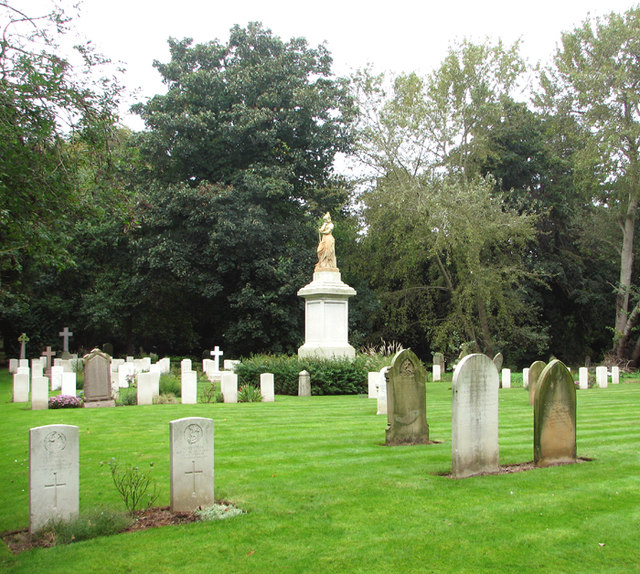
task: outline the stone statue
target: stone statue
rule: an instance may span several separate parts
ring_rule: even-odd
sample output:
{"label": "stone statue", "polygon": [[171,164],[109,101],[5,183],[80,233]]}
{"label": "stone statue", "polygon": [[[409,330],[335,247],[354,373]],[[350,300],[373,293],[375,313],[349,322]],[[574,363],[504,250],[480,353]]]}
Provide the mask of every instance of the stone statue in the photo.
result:
{"label": "stone statue", "polygon": [[319,243],[317,249],[318,261],[315,267],[315,271],[327,270],[338,271],[335,250],[335,240],[332,234],[334,226],[331,220],[331,215],[327,212],[323,217],[323,223],[319,229]]}

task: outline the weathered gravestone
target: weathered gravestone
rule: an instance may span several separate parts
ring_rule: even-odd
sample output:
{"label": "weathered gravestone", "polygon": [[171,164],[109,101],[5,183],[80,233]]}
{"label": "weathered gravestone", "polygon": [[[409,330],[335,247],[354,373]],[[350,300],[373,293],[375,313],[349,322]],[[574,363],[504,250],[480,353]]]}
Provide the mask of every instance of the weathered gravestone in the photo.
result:
{"label": "weathered gravestone", "polygon": [[444,354],[440,352],[437,352],[433,354],[433,366],[438,365],[440,368],[440,373],[444,375],[445,369],[445,361]]}
{"label": "weathered gravestone", "polygon": [[194,417],[189,417],[170,421],[170,444],[171,490],[171,512],[191,512],[201,506],[206,507],[214,504],[214,444],[213,419]]}
{"label": "weathered gravestone", "polygon": [[91,352],[83,357],[84,367],[84,407],[111,407],[115,406],[115,402],[112,398],[111,369],[111,357],[96,347]]}
{"label": "weathered gravestone", "polygon": [[495,365],[498,372],[500,372],[501,371],[504,360],[503,356],[501,352],[499,352],[494,356],[493,360],[494,364]]}
{"label": "weathered gravestone", "polygon": [[181,404],[197,404],[197,373],[194,371],[185,371],[181,373]]}
{"label": "weathered gravestone", "polygon": [[534,461],[536,465],[541,467],[559,463],[575,462],[577,449],[576,444],[576,391],[572,375],[567,368],[561,361],[554,359],[545,367],[540,376],[536,393],[534,407]]}
{"label": "weathered gravestone", "polygon": [[499,468],[498,419],[499,376],[493,360],[483,354],[473,354],[465,357],[457,366],[453,374],[452,391],[452,473],[455,478],[462,478],[478,474],[498,472]]}
{"label": "weathered gravestone", "polygon": [[536,361],[531,364],[529,372],[529,403],[532,407],[534,405],[536,390],[538,383],[539,377],[546,365],[543,361]]}
{"label": "weathered gravestone", "polygon": [[388,424],[386,430],[386,444],[390,446],[408,444],[427,444],[429,440],[429,429],[426,417],[426,372],[418,357],[411,351],[406,349],[396,354],[386,375],[387,381],[387,410]]}
{"label": "weathered gravestone", "polygon": [[307,397],[311,396],[311,388],[310,373],[304,370],[299,373],[298,386],[298,396],[303,397]]}
{"label": "weathered gravestone", "polygon": [[275,397],[274,380],[274,373],[262,373],[260,376],[260,391],[263,398],[263,402],[274,402]]}
{"label": "weathered gravestone", "polygon": [[221,391],[223,395],[223,401],[226,403],[238,403],[238,375],[232,372],[223,372],[222,377],[221,387]]}
{"label": "weathered gravestone", "polygon": [[29,438],[29,503],[30,513],[29,528],[32,533],[40,529],[50,520],[66,520],[77,514],[79,509],[79,430],[77,426],[65,425],[48,425],[30,429]]}

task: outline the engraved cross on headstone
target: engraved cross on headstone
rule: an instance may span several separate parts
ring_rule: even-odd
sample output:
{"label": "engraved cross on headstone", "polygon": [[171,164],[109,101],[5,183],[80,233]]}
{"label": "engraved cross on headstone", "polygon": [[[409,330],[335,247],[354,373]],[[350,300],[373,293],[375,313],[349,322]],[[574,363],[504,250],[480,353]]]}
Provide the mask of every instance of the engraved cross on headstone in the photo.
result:
{"label": "engraved cross on headstone", "polygon": [[190,471],[185,471],[186,476],[187,475],[191,474],[193,477],[193,489],[192,495],[195,496],[196,494],[196,474],[201,474],[204,472],[201,470],[196,470],[196,467],[195,460],[192,460],[192,470]]}
{"label": "engraved cross on headstone", "polygon": [[64,331],[59,332],[59,336],[63,338],[63,352],[69,352],[69,338],[73,336],[73,332],[69,331],[68,327],[65,326],[63,330]]}
{"label": "engraved cross on headstone", "polygon": [[57,493],[57,488],[60,487],[66,486],[66,483],[58,483],[57,480],[57,472],[53,473],[54,477],[53,484],[45,484],[44,487],[47,488],[54,488],[54,508],[57,509],[58,496]]}
{"label": "engraved cross on headstone", "polygon": [[22,333],[18,340],[21,344],[20,356],[21,360],[26,358],[26,344],[29,340],[29,339],[26,334],[27,333]]}
{"label": "engraved cross on headstone", "polygon": [[213,351],[210,351],[210,355],[214,357],[214,371],[219,373],[220,369],[220,358],[223,354],[223,351],[220,350],[219,346],[215,346]]}

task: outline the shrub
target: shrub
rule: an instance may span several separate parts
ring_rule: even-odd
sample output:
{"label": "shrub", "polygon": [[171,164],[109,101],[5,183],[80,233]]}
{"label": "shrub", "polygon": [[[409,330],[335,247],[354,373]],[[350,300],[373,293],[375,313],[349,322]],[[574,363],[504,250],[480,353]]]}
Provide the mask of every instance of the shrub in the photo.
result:
{"label": "shrub", "polygon": [[120,406],[128,406],[137,405],[137,389],[134,387],[127,388],[123,388],[119,389],[118,397],[116,405]]}
{"label": "shrub", "polygon": [[261,402],[263,398],[258,388],[252,385],[245,385],[240,388],[238,394],[238,402]]}
{"label": "shrub", "polygon": [[[127,510],[132,514],[138,509],[151,507],[156,501],[159,495],[156,482],[148,471],[141,470],[138,466],[129,465],[122,467],[114,457],[108,464],[110,468],[111,473],[114,484],[117,490],[120,494]],[[149,466],[153,466],[152,462]]]}
{"label": "shrub", "polygon": [[178,402],[177,397],[172,393],[165,394],[161,394],[153,399],[153,404],[177,404]]}
{"label": "shrub", "polygon": [[202,521],[209,521],[225,519],[244,514],[243,510],[230,504],[220,503],[207,507],[195,509],[194,514]]}
{"label": "shrub", "polygon": [[58,395],[49,398],[49,402],[48,403],[49,409],[76,408],[82,407],[83,403],[82,399],[78,397],[69,395]]}
{"label": "shrub", "polygon": [[235,367],[235,371],[238,375],[241,386],[255,384],[262,373],[273,373],[276,394],[297,395],[298,391],[298,375],[303,370],[309,371],[311,377],[312,394],[317,395],[360,394],[367,392],[367,372],[380,370],[380,359],[376,357],[357,355],[355,359],[300,359],[296,356],[274,355],[258,355],[243,361]]}
{"label": "shrub", "polygon": [[215,383],[207,381],[203,387],[200,394],[200,402],[207,403],[218,402],[214,399],[216,399],[217,390],[216,389]]}
{"label": "shrub", "polygon": [[159,389],[161,395],[167,395],[171,394],[177,397],[181,396],[181,382],[180,377],[174,374],[169,373],[165,373],[160,376]]}

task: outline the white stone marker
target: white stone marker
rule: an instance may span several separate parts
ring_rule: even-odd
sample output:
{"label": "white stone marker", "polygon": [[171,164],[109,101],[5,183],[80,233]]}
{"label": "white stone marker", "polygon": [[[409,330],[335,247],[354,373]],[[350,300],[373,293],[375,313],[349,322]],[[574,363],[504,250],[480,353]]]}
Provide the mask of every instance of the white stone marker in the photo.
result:
{"label": "white stone marker", "polygon": [[191,512],[200,506],[205,507],[213,505],[214,501],[214,442],[213,419],[194,417],[189,417],[170,421],[171,508],[172,512]]}
{"label": "white stone marker", "polygon": [[432,367],[433,382],[436,382],[441,381],[441,366],[438,364],[434,364]]}
{"label": "white stone marker", "polygon": [[19,359],[18,362],[18,367],[21,368],[29,368],[29,360],[27,359]]}
{"label": "white stone marker", "polygon": [[213,369],[216,373],[220,371],[220,358],[224,353],[220,350],[219,346],[215,346],[213,350],[209,352],[211,357],[212,356],[215,358],[213,359],[214,363]]}
{"label": "white stone marker", "polygon": [[502,388],[511,388],[511,370],[507,368],[503,368],[501,372],[501,374]]}
{"label": "white stone marker", "polygon": [[523,388],[528,388],[529,384],[529,368],[524,368],[523,371]]}
{"label": "white stone marker", "polygon": [[600,388],[608,388],[608,381],[607,366],[597,366],[596,369],[596,382]]}
{"label": "white stone marker", "polygon": [[191,359],[186,358],[188,359],[183,359],[181,362],[181,372],[190,371],[192,371],[192,363]]}
{"label": "white stone marker", "polygon": [[130,379],[134,374],[134,369],[132,363],[126,363],[126,362],[119,365],[117,370],[118,374],[117,376],[119,388],[128,388],[129,386]]}
{"label": "white stone marker", "polygon": [[368,372],[368,398],[373,399],[377,398],[377,389],[376,385],[378,378],[379,372]]}
{"label": "white stone marker", "polygon": [[232,360],[228,359],[223,361],[223,369],[226,370],[234,371],[235,370],[235,366],[241,363],[241,361],[237,360]]}
{"label": "white stone marker", "polygon": [[153,400],[155,387],[154,374],[152,373],[139,373],[137,377],[137,405],[149,405],[153,404]]}
{"label": "white stone marker", "polygon": [[194,371],[185,371],[181,373],[181,404],[197,404],[197,373]]}
{"label": "white stone marker", "polygon": [[171,369],[170,361],[170,357],[165,357],[161,359],[160,359],[157,364],[159,364],[161,369],[161,373],[165,374],[169,373]]}
{"label": "white stone marker", "polygon": [[32,380],[31,405],[32,410],[44,410],[48,409],[49,380],[45,377],[37,377]]}
{"label": "white stone marker", "polygon": [[69,373],[67,372],[63,372],[61,388],[61,394],[68,396],[76,396],[76,372]]}
{"label": "white stone marker", "polygon": [[29,398],[29,374],[20,373],[16,373],[13,377],[13,403],[19,403],[28,402]]}
{"label": "white stone marker", "polygon": [[387,387],[386,374],[388,370],[388,367],[383,367],[378,374],[378,378],[376,383],[377,391],[377,415],[387,415]]}
{"label": "white stone marker", "polygon": [[614,365],[611,369],[611,380],[612,384],[619,384],[620,380],[620,374],[619,367]]}
{"label": "white stone marker", "polygon": [[263,402],[274,402],[275,397],[274,384],[274,374],[270,373],[262,373],[260,376],[260,391],[263,398]]}
{"label": "white stone marker", "polygon": [[588,368],[586,367],[580,367],[579,370],[579,388],[583,390],[588,389],[588,379],[589,381]]}
{"label": "white stone marker", "polygon": [[499,377],[494,362],[484,354],[472,354],[463,358],[455,368],[452,385],[453,402],[452,407],[452,473],[455,478],[462,478],[486,472],[496,472],[499,468],[498,422]]}
{"label": "white stone marker", "polygon": [[51,390],[53,391],[60,390],[62,385],[62,379],[64,371],[63,366],[53,366],[51,369]]}
{"label": "white stone marker", "polygon": [[223,399],[224,403],[238,403],[238,377],[235,373],[231,372],[223,372],[222,376],[221,389],[223,395]]}
{"label": "white stone marker", "polygon": [[29,429],[29,510],[30,514],[29,527],[32,533],[40,529],[51,519],[68,519],[78,514],[79,506],[79,430],[77,426],[67,425],[48,425]]}
{"label": "white stone marker", "polygon": [[13,374],[17,373],[18,365],[19,365],[18,360],[19,359],[10,359],[9,362],[9,370],[11,374]]}
{"label": "white stone marker", "polygon": [[311,396],[311,387],[310,374],[305,369],[299,373],[298,388],[298,396],[303,397],[307,397]]}

